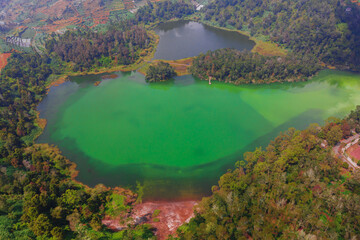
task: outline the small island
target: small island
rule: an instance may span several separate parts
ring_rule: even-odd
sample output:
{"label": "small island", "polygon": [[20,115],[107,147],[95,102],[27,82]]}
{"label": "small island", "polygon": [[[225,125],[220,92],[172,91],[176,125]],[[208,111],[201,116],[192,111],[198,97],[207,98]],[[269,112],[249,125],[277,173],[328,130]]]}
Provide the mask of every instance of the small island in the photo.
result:
{"label": "small island", "polygon": [[153,65],[149,66],[148,70],[146,72],[146,76],[145,80],[148,82],[156,82],[169,80],[177,75],[174,68],[168,63],[161,61]]}

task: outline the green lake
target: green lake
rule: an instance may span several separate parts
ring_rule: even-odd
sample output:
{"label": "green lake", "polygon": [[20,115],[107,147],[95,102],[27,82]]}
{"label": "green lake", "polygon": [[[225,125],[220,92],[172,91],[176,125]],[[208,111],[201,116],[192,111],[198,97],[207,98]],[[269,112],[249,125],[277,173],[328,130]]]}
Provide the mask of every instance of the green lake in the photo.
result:
{"label": "green lake", "polygon": [[53,87],[38,108],[42,117],[48,119],[48,124],[44,132],[37,141],[41,143],[49,143],[57,145],[67,157],[78,165],[79,175],[77,179],[91,186],[101,183],[112,186],[134,187],[138,181],[145,186],[145,199],[198,199],[210,193],[211,187],[227,169],[232,168],[237,160],[241,160],[244,152],[253,150],[258,146],[265,146],[280,132],[292,127],[303,129],[313,122],[321,123],[330,116],[342,117],[360,103],[360,75],[347,72],[325,70],[308,82],[283,84],[239,86],[215,82],[210,86],[207,81],[201,81],[190,76],[178,77],[172,82],[165,83],[147,84],[139,73],[117,73],[119,78],[104,80],[97,87],[93,85],[101,76],[76,77],[57,87]]}

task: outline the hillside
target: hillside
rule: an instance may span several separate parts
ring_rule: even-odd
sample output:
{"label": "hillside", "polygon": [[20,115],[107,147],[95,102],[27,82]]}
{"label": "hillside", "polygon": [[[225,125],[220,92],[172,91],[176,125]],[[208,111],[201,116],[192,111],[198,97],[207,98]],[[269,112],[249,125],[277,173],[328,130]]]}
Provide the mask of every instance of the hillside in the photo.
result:
{"label": "hillside", "polygon": [[356,2],[347,0],[301,1],[292,1],[288,0],[274,1],[267,0],[263,1],[241,0],[214,0],[202,10],[201,18],[205,21],[224,27],[234,28],[250,32],[252,36],[267,39],[280,44],[290,49],[299,54],[307,54],[317,58],[329,65],[335,65],[339,67],[347,69],[360,70],[360,24],[360,7]]}

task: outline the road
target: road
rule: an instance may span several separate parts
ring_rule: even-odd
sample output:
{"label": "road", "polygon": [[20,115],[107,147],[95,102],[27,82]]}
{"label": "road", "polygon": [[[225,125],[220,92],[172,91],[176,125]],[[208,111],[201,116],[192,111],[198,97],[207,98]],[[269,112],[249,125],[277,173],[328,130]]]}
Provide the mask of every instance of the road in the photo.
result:
{"label": "road", "polygon": [[[345,154],[347,149],[358,142],[360,135],[358,134],[355,135],[347,139],[343,140],[339,143],[333,148],[333,151],[337,157],[338,157],[343,161],[349,164],[349,167],[353,169],[353,170],[358,169],[360,169],[360,168],[357,164],[353,162],[351,158],[346,156]],[[341,148],[341,144],[344,143],[347,145],[345,147]]]}

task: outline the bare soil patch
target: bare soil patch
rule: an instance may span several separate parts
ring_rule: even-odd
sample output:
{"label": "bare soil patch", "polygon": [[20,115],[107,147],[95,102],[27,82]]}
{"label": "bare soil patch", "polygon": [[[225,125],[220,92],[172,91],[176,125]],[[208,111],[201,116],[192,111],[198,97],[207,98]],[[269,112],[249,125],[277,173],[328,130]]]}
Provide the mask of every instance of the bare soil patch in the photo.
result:
{"label": "bare soil patch", "polygon": [[347,153],[350,157],[354,159],[356,163],[359,161],[360,161],[360,146],[358,144],[354,144],[354,145],[350,147],[347,151]]}
{"label": "bare soil patch", "polygon": [[11,55],[11,53],[2,53],[4,54],[0,54],[0,70],[4,68],[7,64],[7,60]]}
{"label": "bare soil patch", "polygon": [[[148,202],[136,205],[133,210],[129,217],[132,219],[134,224],[142,224],[147,223],[153,226],[156,230],[156,236],[161,240],[166,239],[168,235],[176,233],[176,229],[186,222],[188,222],[194,215],[194,206],[198,203],[195,201],[182,201],[180,202]],[[103,224],[113,230],[118,231],[123,229],[127,226],[122,222],[120,217],[116,218],[111,218],[108,216],[103,219]]]}

